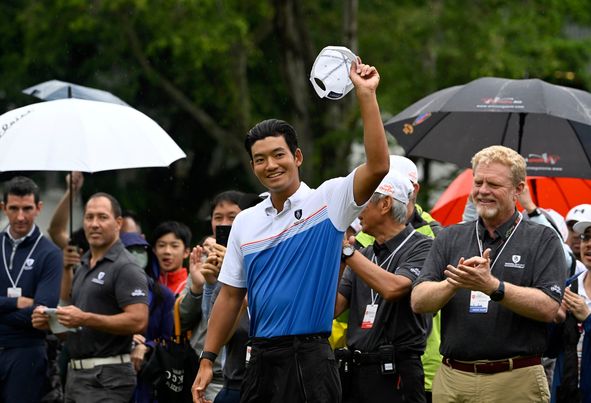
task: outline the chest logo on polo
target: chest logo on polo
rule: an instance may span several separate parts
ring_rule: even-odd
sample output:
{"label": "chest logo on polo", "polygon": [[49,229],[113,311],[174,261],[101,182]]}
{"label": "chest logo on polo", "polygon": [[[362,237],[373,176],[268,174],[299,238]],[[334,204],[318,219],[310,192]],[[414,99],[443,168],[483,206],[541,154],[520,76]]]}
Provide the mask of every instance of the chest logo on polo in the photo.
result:
{"label": "chest logo on polo", "polygon": [[297,209],[294,213],[294,215],[297,220],[301,219],[302,215],[302,209]]}
{"label": "chest logo on polo", "polygon": [[30,258],[26,260],[24,266],[23,265],[23,270],[32,270],[34,265],[35,260],[31,258]]}
{"label": "chest logo on polo", "polygon": [[93,277],[92,282],[102,285],[104,284],[104,282],[105,272],[99,272],[96,278],[94,278]]}
{"label": "chest logo on polo", "polygon": [[512,255],[511,262],[507,262],[503,265],[506,267],[521,269],[525,268],[525,264],[519,263],[521,260],[521,256],[519,255]]}

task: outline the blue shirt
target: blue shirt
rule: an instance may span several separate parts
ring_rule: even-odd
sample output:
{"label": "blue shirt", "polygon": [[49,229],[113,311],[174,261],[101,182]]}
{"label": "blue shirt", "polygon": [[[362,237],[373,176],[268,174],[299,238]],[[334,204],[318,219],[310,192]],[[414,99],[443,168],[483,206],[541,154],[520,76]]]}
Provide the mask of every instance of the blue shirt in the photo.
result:
{"label": "blue shirt", "polygon": [[[59,299],[63,261],[61,251],[49,240],[42,235],[36,225],[31,232],[20,242],[15,242],[8,233],[8,229],[0,234],[0,261],[0,347],[18,347],[38,345],[44,345],[45,332],[32,328],[31,315],[34,308],[38,305],[43,305],[49,307],[56,307]],[[34,299],[34,305],[28,308],[17,309],[17,298],[7,296],[8,289],[14,286],[20,288],[22,296]]]}
{"label": "blue shirt", "polygon": [[230,234],[227,251],[218,280],[233,287],[248,288],[248,302],[251,319],[250,335],[256,337],[271,337],[301,334],[330,333],[335,302],[338,272],[344,231],[360,212],[363,207],[355,204],[353,192],[354,171],[345,178],[336,178],[325,182],[316,190],[310,189],[305,183],[301,183],[299,189],[287,199],[281,212],[277,213],[269,198],[249,209],[243,211],[236,217]]}

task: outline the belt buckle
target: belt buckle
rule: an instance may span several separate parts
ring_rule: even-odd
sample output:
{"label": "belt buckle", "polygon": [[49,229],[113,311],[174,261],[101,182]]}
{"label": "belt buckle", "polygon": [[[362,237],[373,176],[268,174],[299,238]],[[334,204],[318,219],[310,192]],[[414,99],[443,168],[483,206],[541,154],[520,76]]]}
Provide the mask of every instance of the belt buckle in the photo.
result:
{"label": "belt buckle", "polygon": [[354,350],[352,353],[352,362],[355,364],[360,365],[362,360],[361,361],[362,352],[359,350]]}

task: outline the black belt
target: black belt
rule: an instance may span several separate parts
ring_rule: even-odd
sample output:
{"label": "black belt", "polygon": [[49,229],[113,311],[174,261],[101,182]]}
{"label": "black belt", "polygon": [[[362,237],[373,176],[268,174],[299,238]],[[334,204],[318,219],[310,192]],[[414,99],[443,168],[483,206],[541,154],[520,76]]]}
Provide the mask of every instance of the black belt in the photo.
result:
{"label": "black belt", "polygon": [[465,372],[488,374],[492,374],[509,371],[516,369],[539,365],[541,364],[541,358],[538,356],[530,356],[528,357],[519,357],[503,360],[484,362],[471,363],[467,362],[461,362],[450,358],[444,357],[442,361],[444,364],[451,368]]}
{"label": "black belt", "polygon": [[353,350],[352,355],[351,362],[356,365],[373,364],[380,363],[380,353],[362,352],[358,350]]}
{"label": "black belt", "polygon": [[254,337],[250,339],[249,344],[255,347],[276,347],[287,346],[291,345],[296,341],[306,343],[327,341],[330,334],[322,333],[316,334],[307,334],[293,335],[281,336],[266,338]]}

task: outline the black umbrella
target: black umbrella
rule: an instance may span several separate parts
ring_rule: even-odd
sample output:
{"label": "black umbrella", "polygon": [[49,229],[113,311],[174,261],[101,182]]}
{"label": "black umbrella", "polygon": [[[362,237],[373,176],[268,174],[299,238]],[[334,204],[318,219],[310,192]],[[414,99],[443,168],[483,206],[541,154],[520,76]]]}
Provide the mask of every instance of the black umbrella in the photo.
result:
{"label": "black umbrella", "polygon": [[482,148],[495,144],[507,146],[519,152],[527,161],[528,175],[563,177],[591,178],[591,94],[584,91],[550,84],[538,79],[515,80],[490,77],[485,77],[473,81],[465,85],[452,87],[438,91],[418,101],[388,121],[384,126],[397,140],[409,156],[414,156],[454,163],[462,167],[469,167],[471,157]]}

